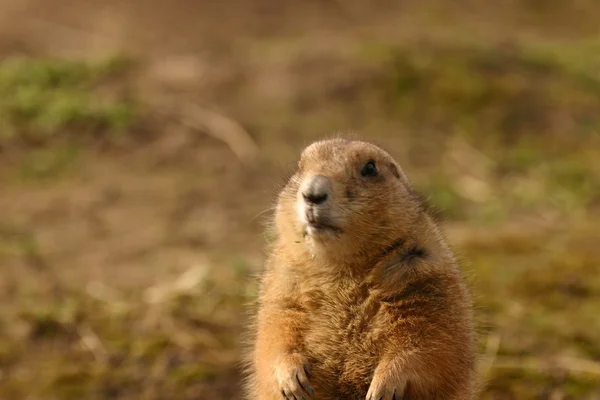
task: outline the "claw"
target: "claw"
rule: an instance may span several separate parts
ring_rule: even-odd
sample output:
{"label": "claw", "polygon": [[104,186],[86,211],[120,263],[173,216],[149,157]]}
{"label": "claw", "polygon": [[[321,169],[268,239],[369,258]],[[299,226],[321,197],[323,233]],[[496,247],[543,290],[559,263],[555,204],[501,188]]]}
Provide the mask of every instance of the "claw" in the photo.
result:
{"label": "claw", "polygon": [[285,400],[315,400],[314,392],[309,379],[310,373],[310,369],[303,357],[296,355],[290,355],[288,359],[284,358],[276,368],[277,379],[283,396]]}
{"label": "claw", "polygon": [[292,393],[288,391],[285,394],[285,398],[289,400],[297,400],[293,393]]}
{"label": "claw", "polygon": [[308,378],[311,378],[311,374],[310,367],[308,365],[304,365],[304,367],[303,368],[305,373]]}
{"label": "claw", "polygon": [[[296,375],[296,379],[301,388],[310,396],[311,400],[314,400],[314,391],[312,387],[306,382],[303,384],[301,379],[299,377],[297,373]],[[305,396],[303,394],[303,399],[306,400]],[[306,374],[306,366],[304,370]],[[307,377],[308,379],[308,374]]]}

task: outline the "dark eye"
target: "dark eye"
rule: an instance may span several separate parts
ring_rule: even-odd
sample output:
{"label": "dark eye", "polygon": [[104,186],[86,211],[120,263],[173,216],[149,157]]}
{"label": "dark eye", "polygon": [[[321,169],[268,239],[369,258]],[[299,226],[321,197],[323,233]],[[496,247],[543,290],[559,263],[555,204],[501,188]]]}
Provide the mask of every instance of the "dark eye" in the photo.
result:
{"label": "dark eye", "polygon": [[378,172],[374,161],[371,160],[365,164],[361,170],[361,175],[364,177],[372,177],[377,176]]}

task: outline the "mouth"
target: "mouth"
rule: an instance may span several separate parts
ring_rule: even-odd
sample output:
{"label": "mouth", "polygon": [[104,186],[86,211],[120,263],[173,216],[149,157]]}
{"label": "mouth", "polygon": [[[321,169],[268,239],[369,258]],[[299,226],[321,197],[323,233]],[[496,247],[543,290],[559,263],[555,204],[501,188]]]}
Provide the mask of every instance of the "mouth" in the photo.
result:
{"label": "mouth", "polygon": [[309,221],[306,225],[305,231],[304,232],[304,236],[308,235],[313,236],[323,234],[332,233],[337,234],[342,232],[342,229],[339,227],[326,222],[316,221]]}
{"label": "mouth", "polygon": [[333,215],[330,207],[308,204],[303,201],[298,201],[298,208],[299,222],[301,223],[302,235],[303,237],[324,238],[331,236],[338,236],[343,230],[340,225],[340,220]]}

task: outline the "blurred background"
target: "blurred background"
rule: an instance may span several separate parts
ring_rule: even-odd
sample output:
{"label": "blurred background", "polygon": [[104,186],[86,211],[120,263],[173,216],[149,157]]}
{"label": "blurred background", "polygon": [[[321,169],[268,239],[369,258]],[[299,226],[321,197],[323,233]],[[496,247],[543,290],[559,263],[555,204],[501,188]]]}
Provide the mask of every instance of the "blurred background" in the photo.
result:
{"label": "blurred background", "polygon": [[444,229],[474,290],[480,335],[482,399],[600,399],[600,71],[600,5],[593,0],[402,1],[316,0],[310,1],[0,0],[0,399],[241,399],[239,361],[245,306],[257,292],[252,276],[261,270],[267,238],[263,232],[282,176],[292,170],[302,148],[313,140],[337,133],[354,133],[384,146],[397,158],[417,188],[439,209]]}

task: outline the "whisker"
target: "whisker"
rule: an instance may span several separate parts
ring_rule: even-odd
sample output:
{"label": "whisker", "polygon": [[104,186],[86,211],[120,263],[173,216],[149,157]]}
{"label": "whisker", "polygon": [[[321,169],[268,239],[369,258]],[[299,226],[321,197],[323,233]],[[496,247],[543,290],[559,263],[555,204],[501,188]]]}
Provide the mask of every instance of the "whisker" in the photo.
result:
{"label": "whisker", "polygon": [[250,219],[250,222],[253,222],[258,218],[264,214],[270,211],[274,211],[276,208],[276,206],[272,206],[260,212]]}

